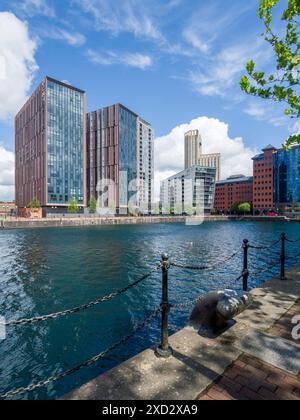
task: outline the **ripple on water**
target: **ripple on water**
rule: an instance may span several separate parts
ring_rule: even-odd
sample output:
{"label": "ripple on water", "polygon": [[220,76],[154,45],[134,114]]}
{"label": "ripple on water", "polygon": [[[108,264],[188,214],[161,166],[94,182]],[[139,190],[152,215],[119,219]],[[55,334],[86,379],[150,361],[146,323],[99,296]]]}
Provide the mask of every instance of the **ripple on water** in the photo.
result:
{"label": "ripple on water", "polygon": [[[158,263],[163,252],[167,252],[174,261],[191,264],[208,264],[221,262],[241,247],[243,239],[247,237],[253,244],[263,245],[277,239],[282,231],[286,231],[291,238],[300,237],[300,225],[283,223],[248,223],[220,222],[194,227],[179,225],[113,226],[76,229],[58,229],[7,231],[0,231],[0,300],[1,314],[11,319],[35,316],[55,312],[85,303],[124,287],[152,268]],[[43,323],[9,329],[7,339],[0,343],[0,392],[27,385],[70,368],[104,350],[134,328],[141,321],[160,303],[161,289],[161,275],[158,271],[137,287],[113,301],[71,316]],[[160,323],[159,318],[128,342],[96,365],[83,370],[62,381],[21,397],[25,399],[56,398],[159,341]],[[240,275],[242,266],[242,253],[232,260],[220,265],[212,272],[191,272],[171,268],[170,273],[170,299],[172,303],[182,303],[210,290],[227,287],[241,289],[241,283],[234,280]],[[250,250],[250,266],[253,271],[257,271],[278,259],[279,246],[267,252]],[[170,321],[170,333],[175,332],[186,324],[190,311],[186,310],[172,310]],[[265,275],[257,279],[250,279],[250,285],[254,287],[269,276]],[[288,255],[297,253],[297,244],[289,244]],[[279,272],[277,266],[269,277]]]}

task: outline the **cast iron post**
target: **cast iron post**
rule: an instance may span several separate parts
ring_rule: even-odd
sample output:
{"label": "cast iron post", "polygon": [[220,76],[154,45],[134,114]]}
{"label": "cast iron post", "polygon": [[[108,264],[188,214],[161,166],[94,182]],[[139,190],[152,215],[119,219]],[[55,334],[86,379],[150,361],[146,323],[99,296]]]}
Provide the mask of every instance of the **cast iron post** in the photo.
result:
{"label": "cast iron post", "polygon": [[156,356],[163,358],[167,358],[173,355],[173,351],[168,340],[168,322],[170,307],[168,296],[168,272],[170,267],[170,263],[169,258],[167,254],[163,254],[162,257],[162,301],[161,305],[162,315],[161,340],[161,344],[156,348]]}
{"label": "cast iron post", "polygon": [[282,281],[286,280],[285,270],[286,254],[285,249],[286,235],[287,234],[283,233],[281,235],[281,271],[281,276],[280,276]]}
{"label": "cast iron post", "polygon": [[248,280],[249,276],[248,263],[248,256],[249,242],[246,238],[243,242],[244,255],[243,266],[243,291],[248,291]]}

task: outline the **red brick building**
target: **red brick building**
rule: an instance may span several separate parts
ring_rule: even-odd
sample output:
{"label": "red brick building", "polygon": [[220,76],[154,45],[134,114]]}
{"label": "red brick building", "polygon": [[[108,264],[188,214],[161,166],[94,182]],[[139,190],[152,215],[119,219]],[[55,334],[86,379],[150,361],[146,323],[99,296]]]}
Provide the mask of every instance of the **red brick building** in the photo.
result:
{"label": "red brick building", "polygon": [[253,158],[253,203],[254,212],[258,214],[265,213],[274,209],[274,154],[276,151],[276,147],[269,145],[263,149],[261,154],[257,155]]}
{"label": "red brick building", "polygon": [[15,203],[10,203],[0,202],[0,216],[8,216],[14,214],[16,211],[16,207]]}
{"label": "red brick building", "polygon": [[253,202],[253,177],[246,177],[242,175],[236,175],[224,180],[216,183],[216,188],[214,209],[221,213],[230,213],[234,204],[237,203],[241,204],[246,202],[251,203]]}

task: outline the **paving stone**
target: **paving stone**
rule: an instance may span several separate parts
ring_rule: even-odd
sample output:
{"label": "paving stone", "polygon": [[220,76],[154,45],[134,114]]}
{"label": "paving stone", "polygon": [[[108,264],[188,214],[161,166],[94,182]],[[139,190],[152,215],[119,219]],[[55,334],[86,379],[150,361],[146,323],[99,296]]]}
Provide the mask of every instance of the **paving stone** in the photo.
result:
{"label": "paving stone", "polygon": [[297,375],[300,371],[300,358],[295,356],[300,354],[300,346],[284,339],[259,332],[255,332],[235,344],[239,349],[259,359],[286,371]]}

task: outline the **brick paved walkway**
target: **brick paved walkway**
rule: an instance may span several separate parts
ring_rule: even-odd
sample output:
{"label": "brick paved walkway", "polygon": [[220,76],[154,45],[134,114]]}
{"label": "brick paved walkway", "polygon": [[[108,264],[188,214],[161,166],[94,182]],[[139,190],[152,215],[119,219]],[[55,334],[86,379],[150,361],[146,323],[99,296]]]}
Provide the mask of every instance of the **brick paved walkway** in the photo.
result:
{"label": "brick paved walkway", "polygon": [[278,322],[276,322],[274,326],[269,330],[269,334],[290,340],[296,343],[297,345],[300,341],[293,340],[292,334],[292,330],[294,326],[291,321],[294,316],[300,315],[300,299]]}
{"label": "brick paved walkway", "polygon": [[243,355],[224,374],[211,388],[200,395],[199,400],[300,400],[300,381],[297,377],[258,360],[249,356]]}

